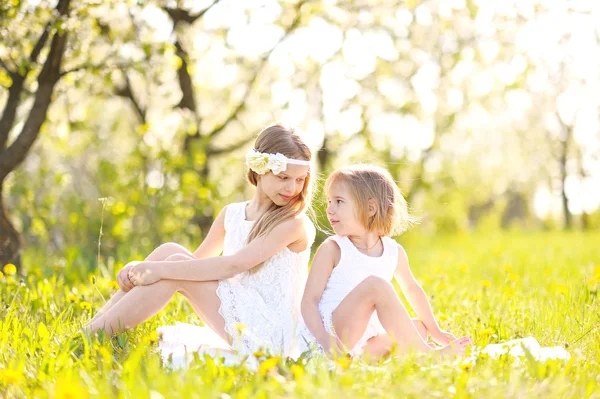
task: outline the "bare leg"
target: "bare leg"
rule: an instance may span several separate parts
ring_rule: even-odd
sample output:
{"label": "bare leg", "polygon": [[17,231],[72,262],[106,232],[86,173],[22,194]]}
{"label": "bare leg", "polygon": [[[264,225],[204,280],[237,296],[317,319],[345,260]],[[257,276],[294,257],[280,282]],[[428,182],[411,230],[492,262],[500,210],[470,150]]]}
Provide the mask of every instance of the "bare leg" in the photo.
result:
{"label": "bare leg", "polygon": [[[368,340],[364,349],[363,352],[368,358],[375,360],[388,355],[393,347],[394,341],[388,333],[375,336]],[[420,336],[427,342],[428,337],[428,331],[423,322],[413,317],[412,321]],[[435,348],[435,344],[428,343],[429,347]]]}
{"label": "bare leg", "polygon": [[[170,242],[161,245],[151,252],[145,259],[147,261],[158,261],[167,260],[170,256],[182,254],[186,255],[186,259],[193,258],[193,254],[183,246]],[[94,316],[91,320],[90,324],[95,321],[99,317],[104,314],[122,298],[127,293],[120,289],[119,289],[104,305]],[[178,259],[170,259],[174,261]]]}
{"label": "bare leg", "polygon": [[190,302],[194,309],[206,324],[229,343],[232,341],[225,331],[225,323],[218,311],[220,304],[220,300],[216,294],[218,282],[214,281],[201,282],[174,280],[161,280],[152,285],[135,287],[130,291],[104,314],[86,327],[87,332],[92,333],[103,327],[109,335],[132,328],[153,316],[163,309],[176,292],[182,293]]}
{"label": "bare leg", "polygon": [[[412,349],[422,352],[428,352],[434,350],[430,347],[419,333],[391,284],[387,280],[372,276],[367,278],[348,294],[333,313],[333,326],[339,337],[348,348],[354,347],[366,329],[372,313],[376,310],[380,321],[388,334],[395,342],[400,353],[404,353]],[[441,353],[462,353],[468,342],[468,337],[457,339],[456,348],[450,346],[440,349]]]}

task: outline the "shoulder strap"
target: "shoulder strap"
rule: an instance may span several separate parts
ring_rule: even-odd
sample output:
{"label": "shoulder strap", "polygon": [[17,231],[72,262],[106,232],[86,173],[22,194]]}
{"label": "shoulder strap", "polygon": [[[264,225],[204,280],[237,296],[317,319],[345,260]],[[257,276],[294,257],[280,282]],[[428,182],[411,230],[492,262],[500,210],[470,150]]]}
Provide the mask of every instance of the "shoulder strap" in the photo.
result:
{"label": "shoulder strap", "polygon": [[398,245],[396,241],[390,237],[389,236],[388,236],[381,237],[385,247],[385,252],[387,253],[387,257],[389,257],[395,266],[397,264],[398,258]]}
{"label": "shoulder strap", "polygon": [[227,205],[224,222],[225,228],[227,230],[231,224],[236,222],[240,216],[241,212],[245,211],[246,202],[239,203],[234,203]]}
{"label": "shoulder strap", "polygon": [[339,245],[342,255],[347,252],[351,250],[350,246],[353,246],[349,239],[345,236],[334,235],[329,238],[333,240]]}

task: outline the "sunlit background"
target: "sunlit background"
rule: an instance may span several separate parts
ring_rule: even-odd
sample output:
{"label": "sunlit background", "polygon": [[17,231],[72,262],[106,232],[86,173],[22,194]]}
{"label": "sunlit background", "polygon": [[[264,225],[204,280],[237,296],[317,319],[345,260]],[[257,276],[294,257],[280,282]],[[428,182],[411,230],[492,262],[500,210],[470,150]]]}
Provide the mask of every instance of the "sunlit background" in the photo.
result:
{"label": "sunlit background", "polygon": [[6,111],[15,75],[27,71],[16,114],[0,156],[6,156],[27,122],[39,86],[37,79],[50,49],[44,48],[35,63],[28,61],[47,22],[68,34],[58,80],[39,136],[24,158],[2,181],[6,214],[22,238],[22,255],[40,248],[63,263],[95,259],[101,223],[105,256],[143,254],[162,241],[177,241],[195,247],[217,211],[227,203],[250,197],[252,190],[244,179],[243,156],[260,130],[274,121],[297,126],[314,152],[314,170],[323,177],[333,169],[353,162],[372,162],[389,168],[421,222],[417,229],[429,233],[472,231],[478,229],[592,229],[600,227],[600,3],[596,1],[468,1],[454,0],[406,1],[120,1],[72,1],[70,16],[57,20],[56,1],[13,1],[3,5],[0,27],[0,107]]}

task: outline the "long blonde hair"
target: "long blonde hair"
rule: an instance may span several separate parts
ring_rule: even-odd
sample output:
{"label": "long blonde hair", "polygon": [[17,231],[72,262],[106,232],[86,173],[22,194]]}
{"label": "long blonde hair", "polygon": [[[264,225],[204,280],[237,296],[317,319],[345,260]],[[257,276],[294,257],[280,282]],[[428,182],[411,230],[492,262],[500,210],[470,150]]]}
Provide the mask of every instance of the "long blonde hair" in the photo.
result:
{"label": "long blonde hair", "polygon": [[[266,128],[260,133],[255,142],[254,149],[259,152],[273,154],[280,153],[289,158],[311,161],[311,152],[309,148],[296,133],[294,128],[286,127],[280,124],[276,124]],[[248,237],[248,243],[257,238],[266,235],[276,226],[286,220],[294,217],[309,209],[312,194],[311,173],[309,170],[302,189],[298,196],[293,199],[287,204],[283,206],[279,206],[274,203],[259,218],[253,226]],[[249,168],[247,176],[248,180],[252,185],[257,186],[259,175]]]}
{"label": "long blonde hair", "polygon": [[[417,220],[408,212],[408,205],[391,175],[387,170],[373,165],[361,164],[337,169],[329,175],[325,183],[325,193],[329,190],[334,183],[341,182],[346,183],[356,204],[356,210],[359,220],[368,231],[372,231],[384,236],[399,235],[408,229]],[[370,198],[375,201],[376,212],[373,216],[368,216],[369,202]]]}

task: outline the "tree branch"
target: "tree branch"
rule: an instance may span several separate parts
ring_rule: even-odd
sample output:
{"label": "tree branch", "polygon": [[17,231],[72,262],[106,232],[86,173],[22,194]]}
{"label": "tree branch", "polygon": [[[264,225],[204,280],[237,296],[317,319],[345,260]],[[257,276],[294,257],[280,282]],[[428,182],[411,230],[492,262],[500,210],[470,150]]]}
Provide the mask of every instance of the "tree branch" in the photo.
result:
{"label": "tree branch", "polygon": [[[102,63],[94,65],[92,64],[88,64],[80,65],[71,69],[65,70],[60,74],[61,78],[70,73],[77,72],[83,70],[101,70],[105,68],[125,69],[137,66],[137,65],[141,65],[141,62],[122,63],[118,63],[113,65],[108,65],[104,62],[100,62]],[[111,56],[107,56],[104,60],[107,61]]]}
{"label": "tree branch", "polygon": [[0,66],[7,71],[10,76],[12,77],[12,75],[14,72],[8,67],[4,61],[0,57]]}
{"label": "tree branch", "polygon": [[[14,124],[16,113],[24,87],[25,78],[31,69],[29,64],[22,75],[16,72],[11,74],[12,84],[9,90],[9,94],[0,121],[0,153],[5,150],[9,134]],[[31,63],[35,63],[43,47],[47,41],[50,33],[50,22],[48,22],[44,28],[44,30],[34,47],[30,55],[29,60]],[[70,0],[60,0],[56,8],[60,15],[65,15],[65,2],[67,7]],[[0,171],[1,174],[5,171]],[[7,67],[2,63],[5,68]]]}
{"label": "tree branch", "polygon": [[251,134],[237,142],[227,147],[221,148],[214,148],[209,146],[206,151],[207,155],[217,155],[226,154],[237,150],[245,146],[254,139],[254,136]]}
{"label": "tree branch", "polygon": [[133,105],[135,109],[138,116],[142,122],[142,123],[146,123],[146,110],[142,108],[137,100],[134,95],[132,87],[131,82],[127,74],[127,72],[123,71],[125,82],[125,86],[118,89],[117,91],[117,95],[129,99]]}
{"label": "tree branch", "polygon": [[213,6],[217,4],[220,0],[216,0],[206,8],[195,15],[190,15],[189,11],[179,8],[175,8],[164,7],[164,9],[169,15],[173,21],[175,25],[180,22],[185,22],[191,24],[197,20],[203,17],[206,12],[210,10]]}
{"label": "tree branch", "polygon": [[[65,32],[56,31],[52,40],[49,53],[41,71],[37,79],[38,85],[38,89],[35,94],[34,103],[25,122],[20,134],[10,147],[3,150],[0,154],[0,181],[23,161],[39,134],[42,125],[46,119],[48,109],[51,102],[52,93],[56,84],[60,78],[60,69],[66,46],[68,34]],[[69,11],[70,0],[60,0],[57,6],[61,16],[67,15]]]}
{"label": "tree branch", "polygon": [[245,107],[247,100],[251,93],[251,90],[263,69],[267,63],[269,57],[280,44],[299,26],[301,17],[300,9],[306,1],[298,3],[296,17],[290,26],[286,30],[282,37],[260,60],[258,65],[255,69],[254,73],[247,85],[243,97],[227,118],[222,123],[218,125],[210,132],[206,135],[211,139],[213,139],[228,126],[229,123],[236,119],[238,115]]}

